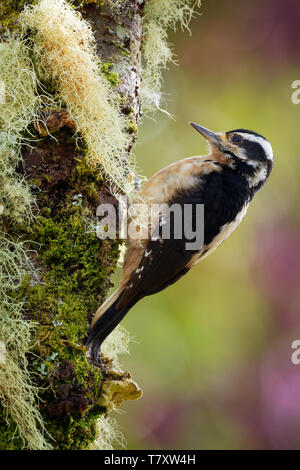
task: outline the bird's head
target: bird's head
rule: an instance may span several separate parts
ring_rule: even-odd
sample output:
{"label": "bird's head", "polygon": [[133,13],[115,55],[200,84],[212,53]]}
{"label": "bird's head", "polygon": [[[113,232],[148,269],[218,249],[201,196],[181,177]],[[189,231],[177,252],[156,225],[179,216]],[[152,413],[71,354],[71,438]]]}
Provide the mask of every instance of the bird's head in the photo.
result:
{"label": "bird's head", "polygon": [[229,131],[222,133],[215,133],[195,123],[190,123],[201,135],[205,137],[209,144],[211,154],[221,155],[225,164],[226,164],[238,172],[246,178],[250,186],[255,190],[259,189],[265,182],[271,172],[273,165],[273,155],[272,146],[265,137],[253,131],[244,129],[238,129]]}

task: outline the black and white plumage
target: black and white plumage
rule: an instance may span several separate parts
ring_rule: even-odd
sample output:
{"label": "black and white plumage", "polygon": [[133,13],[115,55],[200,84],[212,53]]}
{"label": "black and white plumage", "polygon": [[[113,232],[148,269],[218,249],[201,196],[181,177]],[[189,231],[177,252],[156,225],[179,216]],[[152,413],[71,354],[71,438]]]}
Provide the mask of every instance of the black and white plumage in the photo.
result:
{"label": "black and white plumage", "polygon": [[[190,157],[172,164],[161,170],[148,180],[140,189],[141,197],[150,204],[186,204],[191,205],[193,215],[197,204],[204,204],[204,243],[197,251],[185,249],[187,240],[184,235],[180,240],[173,236],[174,227],[171,222],[171,236],[168,240],[161,237],[152,240],[150,235],[144,239],[128,239],[121,281],[117,290],[96,312],[88,340],[89,354],[94,360],[98,361],[101,344],[132,307],[144,297],[159,292],[175,282],[190,270],[192,266],[211,253],[229,236],[242,220],[255,193],[263,186],[271,172],[273,164],[273,154],[271,144],[262,136],[255,132],[243,129],[238,129],[223,133],[214,133],[196,124],[190,124],[207,139],[210,149],[209,155],[205,156]],[[194,217],[190,222],[194,226]]]}

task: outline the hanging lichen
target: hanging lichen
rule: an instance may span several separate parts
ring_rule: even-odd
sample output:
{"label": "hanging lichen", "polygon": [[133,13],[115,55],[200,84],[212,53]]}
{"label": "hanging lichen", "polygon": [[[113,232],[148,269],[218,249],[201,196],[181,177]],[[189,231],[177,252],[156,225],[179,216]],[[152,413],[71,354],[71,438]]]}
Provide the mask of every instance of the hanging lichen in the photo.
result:
{"label": "hanging lichen", "polygon": [[100,73],[99,64],[94,37],[91,28],[78,12],[71,8],[65,0],[41,0],[35,5],[26,7],[19,18],[24,31],[29,28],[32,30],[33,48],[37,69],[41,78],[53,81],[61,99],[65,104],[87,146],[87,158],[90,165],[102,168],[114,193],[121,191],[130,197],[133,186],[128,176],[131,171],[125,152],[129,144],[129,138],[127,130],[128,123],[119,110],[112,90],[107,80]]}
{"label": "hanging lichen", "polygon": [[37,403],[38,389],[33,384],[32,375],[28,372],[26,355],[30,348],[30,340],[34,324],[24,319],[24,301],[14,299],[14,294],[20,287],[25,276],[29,274],[34,278],[35,271],[30,260],[30,253],[23,242],[11,237],[7,232],[8,227],[21,223],[27,225],[33,220],[32,209],[34,201],[28,182],[15,171],[21,160],[20,151],[22,140],[22,134],[29,124],[34,120],[39,100],[36,94],[37,83],[25,43],[16,37],[8,36],[5,42],[0,43],[0,72],[1,94],[0,117],[0,277],[0,339],[5,350],[5,360],[0,365],[0,396],[6,420],[14,419],[10,426],[14,429],[15,439],[21,439],[30,449],[45,449],[49,447],[44,438],[44,427]]}
{"label": "hanging lichen", "polygon": [[141,92],[143,109],[146,113],[152,111],[161,110],[162,86],[162,72],[170,61],[174,61],[174,55],[171,47],[168,41],[168,29],[171,28],[175,31],[177,27],[187,28],[194,13],[194,8],[202,2],[199,0],[146,0],[145,7],[144,37],[143,52],[144,65],[143,72],[142,90]]}
{"label": "hanging lichen", "polygon": [[93,444],[91,448],[93,450],[112,450],[125,447],[125,440],[116,420],[113,418],[103,415],[98,419],[97,424],[97,437]]}
{"label": "hanging lichen", "polygon": [[[14,299],[12,295],[21,285],[25,273],[32,274],[33,268],[23,243],[13,241],[7,235],[0,233],[0,313],[0,339],[5,349],[5,360],[0,365],[0,398],[5,414],[4,418],[8,424],[11,416],[13,420],[12,427],[10,434],[15,434],[15,438],[23,441],[24,445],[31,449],[46,449],[50,447],[45,440],[45,429],[38,405],[38,388],[33,385],[33,376],[28,372],[26,355],[31,348],[31,336],[34,326],[32,322],[24,320],[24,307],[23,303]],[[13,443],[10,438],[7,444],[8,446]],[[1,436],[1,441],[5,440],[5,436]]]}
{"label": "hanging lichen", "polygon": [[0,83],[2,84],[1,93],[0,116],[0,150],[1,154],[0,165],[0,202],[1,206],[0,216],[9,218],[14,222],[29,221],[31,210],[33,200],[29,187],[21,176],[16,174],[15,170],[21,159],[20,152],[23,132],[34,119],[39,100],[36,94],[37,81],[30,61],[25,43],[18,38],[10,37],[4,42],[0,43]]}

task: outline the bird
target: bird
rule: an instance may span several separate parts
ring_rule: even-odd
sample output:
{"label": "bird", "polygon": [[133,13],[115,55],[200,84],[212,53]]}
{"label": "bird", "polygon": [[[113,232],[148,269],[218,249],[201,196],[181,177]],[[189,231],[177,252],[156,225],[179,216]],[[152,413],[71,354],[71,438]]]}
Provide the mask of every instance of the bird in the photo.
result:
{"label": "bird", "polygon": [[[159,212],[155,222],[155,236],[151,236],[153,229],[147,230],[143,237],[128,237],[121,278],[118,288],[100,307],[94,315],[89,336],[87,340],[88,357],[101,364],[101,346],[103,342],[135,304],[144,297],[154,294],[175,283],[195,265],[214,251],[237,228],[247,211],[248,207],[256,192],[263,187],[273,169],[273,151],[270,142],[259,133],[241,128],[225,132],[214,132],[191,121],[190,125],[205,138],[210,152],[206,155],[189,157],[171,164],[159,171],[140,186],[139,195],[148,204],[171,206],[175,204],[181,208],[190,207],[189,229],[197,236],[197,231],[202,231],[201,244],[195,248],[187,243],[191,240],[184,234],[175,237],[175,219],[170,212],[165,221]],[[202,227],[198,227],[196,222],[197,208],[200,204],[204,209]],[[171,227],[168,237],[162,237],[162,230],[166,221]],[[141,222],[137,216],[136,226],[141,227]]]}

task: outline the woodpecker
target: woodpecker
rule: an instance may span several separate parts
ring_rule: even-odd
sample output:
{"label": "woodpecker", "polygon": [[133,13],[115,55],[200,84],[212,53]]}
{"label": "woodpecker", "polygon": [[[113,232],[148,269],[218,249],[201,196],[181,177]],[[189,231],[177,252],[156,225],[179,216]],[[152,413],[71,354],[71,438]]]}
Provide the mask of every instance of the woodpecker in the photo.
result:
{"label": "woodpecker", "polygon": [[[166,240],[160,235],[151,238],[150,230],[145,238],[138,239],[128,238],[122,273],[122,277],[118,288],[109,299],[105,301],[95,314],[87,343],[89,356],[98,362],[102,362],[99,354],[102,343],[135,304],[144,297],[157,293],[177,281],[197,263],[209,255],[232,233],[242,220],[254,195],[265,183],[271,172],[273,165],[273,153],[271,145],[265,137],[251,130],[237,129],[222,133],[215,133],[191,121],[190,125],[207,140],[209,147],[209,155],[189,157],[171,164],[158,172],[143,184],[140,189],[141,198],[153,204],[165,204],[169,206],[175,203],[183,207],[189,206],[193,208],[191,221],[192,229],[198,228],[195,222],[195,206],[201,203],[204,207],[204,222],[202,227],[203,243],[197,250],[187,248],[187,236],[178,237],[174,236],[174,226]],[[162,227],[162,218],[159,218],[157,224]]]}

